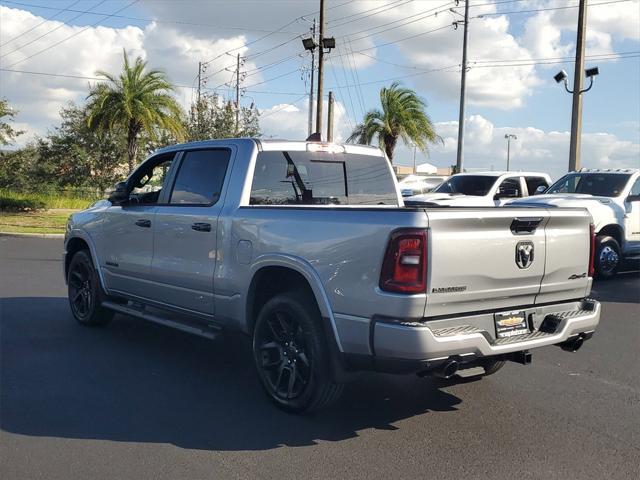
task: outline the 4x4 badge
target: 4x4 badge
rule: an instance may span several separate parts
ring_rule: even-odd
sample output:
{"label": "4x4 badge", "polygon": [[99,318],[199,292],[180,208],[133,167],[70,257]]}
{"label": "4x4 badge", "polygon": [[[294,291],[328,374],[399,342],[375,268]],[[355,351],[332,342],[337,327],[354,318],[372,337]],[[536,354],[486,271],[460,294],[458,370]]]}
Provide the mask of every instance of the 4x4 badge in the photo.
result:
{"label": "4x4 badge", "polygon": [[520,269],[527,269],[532,263],[534,259],[534,246],[533,242],[529,241],[522,241],[517,243],[516,247],[515,258],[516,263]]}

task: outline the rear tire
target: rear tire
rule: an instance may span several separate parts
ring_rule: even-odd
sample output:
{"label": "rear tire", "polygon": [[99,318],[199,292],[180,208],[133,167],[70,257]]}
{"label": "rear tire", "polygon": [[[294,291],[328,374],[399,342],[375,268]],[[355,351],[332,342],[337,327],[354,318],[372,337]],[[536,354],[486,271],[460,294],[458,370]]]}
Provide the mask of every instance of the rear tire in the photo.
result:
{"label": "rear tire", "polygon": [[604,236],[597,236],[596,243],[595,271],[598,279],[611,279],[615,276],[621,263],[621,249],[619,244],[616,239],[610,236],[603,235]]}
{"label": "rear tire", "polygon": [[505,365],[506,361],[504,360],[497,360],[488,358],[490,359],[485,359],[480,362],[480,365],[484,368],[485,372],[483,376],[492,375],[496,373]]}
{"label": "rear tire", "polygon": [[296,413],[316,411],[327,407],[336,401],[342,393],[343,385],[333,382],[331,373],[329,353],[320,315],[314,300],[302,292],[290,292],[275,296],[263,306],[257,318],[253,334],[253,352],[256,368],[264,390],[273,403],[279,408],[288,412]]}
{"label": "rear tire", "polygon": [[110,322],[114,315],[113,311],[105,309],[101,305],[104,295],[101,289],[100,282],[89,253],[87,250],[80,250],[74,254],[69,265],[67,282],[68,286],[68,296],[70,307],[75,319],[82,325],[91,326],[103,326]]}

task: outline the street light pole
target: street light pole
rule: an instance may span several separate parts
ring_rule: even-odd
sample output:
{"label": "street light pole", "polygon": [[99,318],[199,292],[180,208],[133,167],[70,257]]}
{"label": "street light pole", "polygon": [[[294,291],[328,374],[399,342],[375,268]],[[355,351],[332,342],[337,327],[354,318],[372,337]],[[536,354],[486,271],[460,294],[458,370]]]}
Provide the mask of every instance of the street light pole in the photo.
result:
{"label": "street light pole", "polygon": [[517,140],[517,136],[514,134],[505,134],[505,139],[507,139],[507,162],[506,171],[509,171],[510,167],[510,143],[511,139],[516,140]]}
{"label": "street light pole", "polygon": [[[313,125],[314,99],[314,88],[315,66],[315,48],[311,50],[311,65],[310,86],[309,101],[308,124],[308,137],[314,132]],[[315,17],[313,21],[312,34],[311,38],[315,41],[316,29],[316,20]]]}
{"label": "street light pole", "polygon": [[323,85],[324,63],[324,54],[323,41],[325,30],[325,0],[320,0],[320,10],[319,19],[320,23],[319,28],[319,37],[318,68],[317,102],[316,111],[316,133],[321,134],[322,130],[323,110]]}
{"label": "street light pole", "polygon": [[579,7],[577,33],[576,52],[572,108],[571,131],[569,163],[569,171],[576,171],[580,169],[580,159],[582,120],[582,107],[583,79],[585,43],[587,12],[587,0],[580,0]]}

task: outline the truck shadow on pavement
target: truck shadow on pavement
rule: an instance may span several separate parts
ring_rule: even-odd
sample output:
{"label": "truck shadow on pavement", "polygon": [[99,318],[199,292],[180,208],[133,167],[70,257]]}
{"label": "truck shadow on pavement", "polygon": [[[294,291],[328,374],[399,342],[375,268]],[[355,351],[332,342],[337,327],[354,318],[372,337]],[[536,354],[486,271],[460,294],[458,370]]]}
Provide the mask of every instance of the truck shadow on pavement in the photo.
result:
{"label": "truck shadow on pavement", "polygon": [[636,271],[627,271],[623,273],[619,273],[614,279],[608,280],[596,280],[593,285],[592,292],[590,296],[602,302],[627,303],[640,303],[640,285],[638,281],[640,278],[640,272]]}
{"label": "truck shadow on pavement", "polygon": [[428,412],[453,411],[462,400],[440,389],[430,380],[409,376],[366,375],[356,383],[348,386],[341,401],[329,410],[306,416],[288,415],[272,406],[261,391],[252,363],[248,339],[241,335],[227,335],[213,342],[128,317],[118,315],[107,328],[84,328],[73,321],[65,298],[24,297],[0,299],[0,406],[0,426],[4,431],[24,435],[134,442],[170,443],[183,448],[214,450],[262,450],[286,446],[307,446],[322,441],[338,441],[358,436],[358,431],[369,428],[395,430],[394,422]]}

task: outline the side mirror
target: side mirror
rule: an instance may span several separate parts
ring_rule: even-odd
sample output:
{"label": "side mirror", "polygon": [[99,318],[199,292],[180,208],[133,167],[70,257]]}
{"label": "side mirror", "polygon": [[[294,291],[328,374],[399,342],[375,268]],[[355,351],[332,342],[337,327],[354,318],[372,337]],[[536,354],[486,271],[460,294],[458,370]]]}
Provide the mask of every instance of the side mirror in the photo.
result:
{"label": "side mirror", "polygon": [[112,204],[116,205],[120,205],[125,203],[129,200],[129,195],[127,186],[127,182],[122,181],[115,184],[113,191],[109,195],[108,199]]}
{"label": "side mirror", "polygon": [[626,199],[627,202],[636,202],[640,201],[640,195],[629,195]]}
{"label": "side mirror", "polygon": [[539,185],[536,189],[534,193],[534,195],[536,195],[544,193],[548,187],[546,187],[543,185]]}

